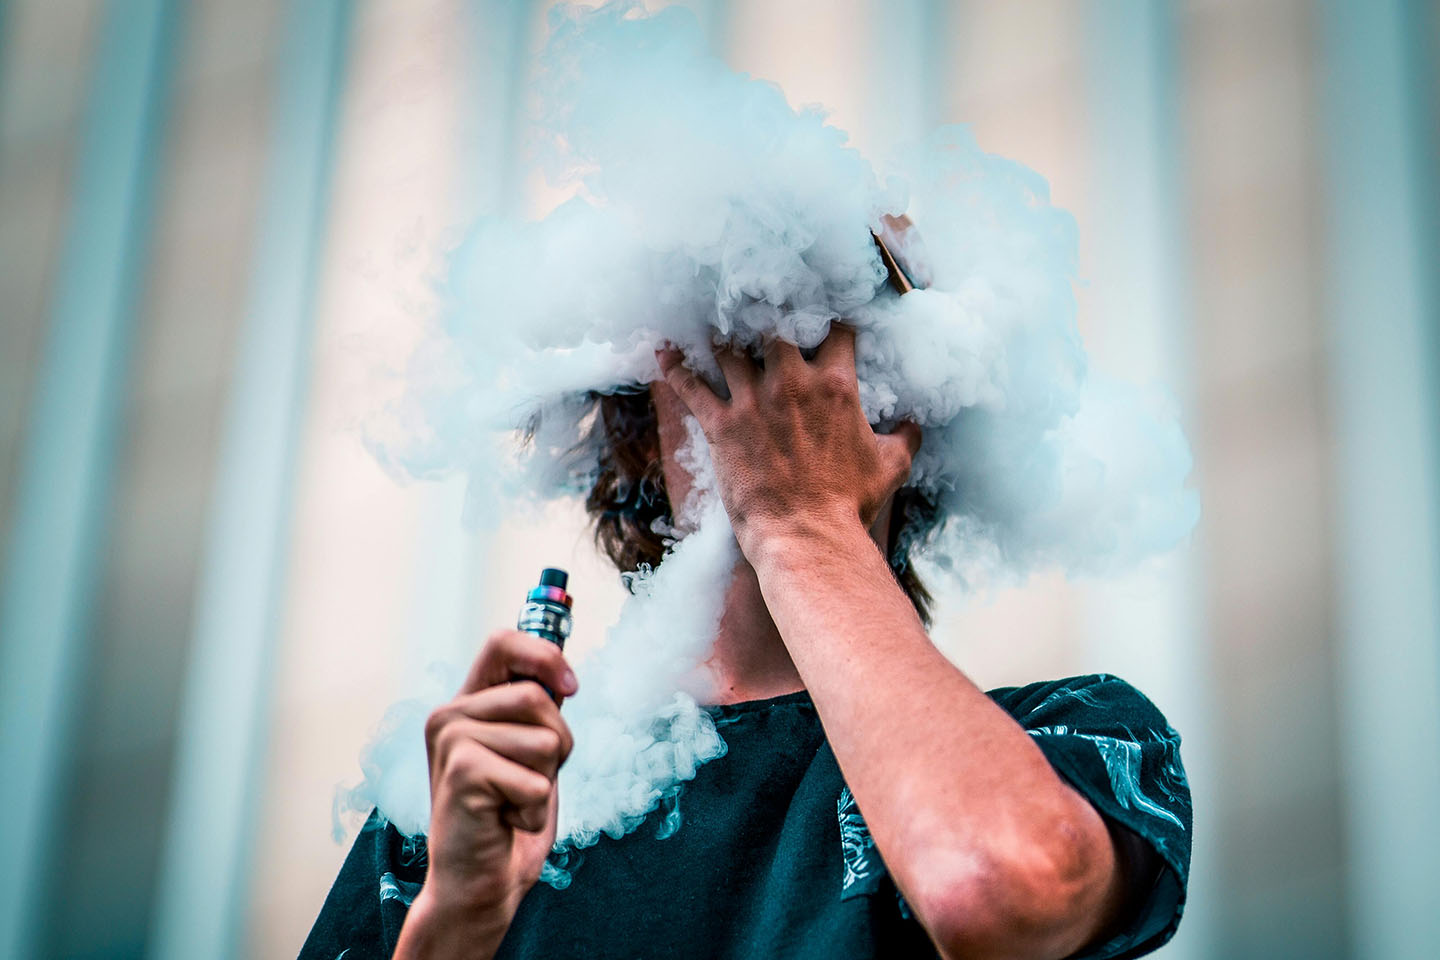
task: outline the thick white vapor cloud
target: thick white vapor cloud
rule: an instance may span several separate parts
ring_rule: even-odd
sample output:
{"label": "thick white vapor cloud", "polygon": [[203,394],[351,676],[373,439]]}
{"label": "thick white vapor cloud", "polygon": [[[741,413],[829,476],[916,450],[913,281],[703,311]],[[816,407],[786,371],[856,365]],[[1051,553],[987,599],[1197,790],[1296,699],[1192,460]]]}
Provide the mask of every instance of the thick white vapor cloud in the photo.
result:
{"label": "thick white vapor cloud", "polygon": [[[579,195],[539,222],[484,220],[451,259],[444,330],[412,362],[410,398],[378,451],[392,465],[419,477],[468,472],[476,507],[505,497],[562,497],[587,488],[597,468],[591,425],[579,420],[586,393],[636,387],[659,377],[652,352],[666,341],[680,346],[696,368],[712,373],[714,341],[752,345],[772,335],[812,348],[839,318],[858,327],[857,364],[864,410],[878,427],[909,418],[926,428],[912,481],[936,498],[949,521],[928,548],[929,559],[970,581],[1055,566],[1074,573],[1122,569],[1173,547],[1198,517],[1186,441],[1163,401],[1089,371],[1075,322],[1076,235],[1072,217],[1050,205],[1046,181],[1018,163],[982,152],[964,127],[938,130],[883,179],[817,109],[793,110],[772,84],[735,73],[707,53],[698,25],[682,8],[647,17],[628,4],[560,9],[552,17],[541,80],[540,159],[554,180],[579,183]],[[578,743],[561,779],[561,837],[574,847],[626,829],[724,746],[696,702],[695,669],[709,652],[734,551],[723,509],[700,485],[697,528],[637,589],[603,651],[578,665],[583,693],[565,707]],[[428,816],[419,728],[421,712],[392,726],[367,754],[366,781],[347,802],[375,805],[407,832],[422,832]],[[908,213],[919,229],[908,255],[929,286],[898,298],[890,289],[871,236],[882,215]],[[535,425],[534,445],[517,454],[507,439]]]}

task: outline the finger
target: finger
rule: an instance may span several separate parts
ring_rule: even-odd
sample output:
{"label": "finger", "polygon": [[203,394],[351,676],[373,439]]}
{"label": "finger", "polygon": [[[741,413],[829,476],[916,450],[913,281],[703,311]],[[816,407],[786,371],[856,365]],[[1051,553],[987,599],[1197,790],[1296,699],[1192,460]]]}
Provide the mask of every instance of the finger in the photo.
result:
{"label": "finger", "polygon": [[698,375],[684,366],[682,352],[671,347],[656,352],[656,356],[664,379],[693,415],[704,425],[710,421],[723,403]]}
{"label": "finger", "polygon": [[922,432],[919,426],[910,421],[901,421],[890,434],[876,435],[877,446],[892,488],[900,487],[908,479],[914,459],[920,448],[922,440]]}
{"label": "finger", "polygon": [[912,459],[920,450],[923,440],[923,431],[919,424],[909,420],[900,420],[887,436],[900,437],[904,440],[909,458]]}
{"label": "finger", "polygon": [[543,805],[532,805],[524,808],[506,807],[502,812],[502,820],[518,830],[530,833],[548,833],[551,845],[553,844],[558,808],[558,789],[552,786],[548,802]]}
{"label": "finger", "polygon": [[805,361],[799,348],[794,344],[774,336],[766,341],[764,356],[767,379],[773,376],[786,377],[805,367]]}
{"label": "finger", "polygon": [[550,798],[544,813],[544,824],[540,829],[533,832],[546,834],[547,846],[553,846],[558,819],[558,783],[550,792]]}
{"label": "finger", "polygon": [[535,834],[547,829],[549,822],[549,814],[547,808],[537,805],[533,805],[525,808],[507,807],[501,811],[501,819],[516,831]]}
{"label": "finger", "polygon": [[738,398],[748,398],[753,391],[757,378],[757,371],[753,362],[748,356],[727,345],[715,347],[714,355],[724,377],[733,402]]}
{"label": "finger", "polygon": [[518,676],[536,679],[556,693],[567,697],[578,690],[578,682],[558,645],[519,630],[501,630],[491,634],[474,661],[460,690],[462,694],[509,682]]}
{"label": "finger", "polygon": [[[543,830],[547,824],[551,798],[555,791],[553,778],[535,772],[526,767],[495,755],[505,766],[498,768],[504,772],[493,781],[507,801],[501,812],[501,819],[515,829],[531,833]],[[545,786],[540,790],[534,777],[540,777]]]}
{"label": "finger", "polygon": [[498,754],[553,779],[567,756],[571,744],[558,730],[543,725],[484,721],[462,718],[451,722],[441,735],[441,750],[447,752],[456,748],[460,741],[476,742]]}
{"label": "finger", "polygon": [[896,237],[902,236],[914,225],[908,214],[893,215],[889,214],[883,214],[881,219],[885,226]]}
{"label": "finger", "polygon": [[819,366],[841,368],[853,373],[855,362],[855,345],[856,333],[853,327],[839,323],[832,323],[827,337],[818,347],[815,357],[815,363]]}
{"label": "finger", "polygon": [[479,809],[492,808],[497,805],[509,805],[519,812],[522,823],[539,823],[526,829],[537,829],[543,825],[543,814],[547,809],[553,785],[551,779],[523,765],[505,758],[476,743],[452,752],[447,762],[443,780],[457,790],[467,805]]}
{"label": "finger", "polygon": [[538,684],[526,681],[500,685],[458,696],[435,710],[426,721],[427,742],[436,743],[446,726],[457,720],[467,718],[471,720],[541,725],[569,734],[556,704]]}

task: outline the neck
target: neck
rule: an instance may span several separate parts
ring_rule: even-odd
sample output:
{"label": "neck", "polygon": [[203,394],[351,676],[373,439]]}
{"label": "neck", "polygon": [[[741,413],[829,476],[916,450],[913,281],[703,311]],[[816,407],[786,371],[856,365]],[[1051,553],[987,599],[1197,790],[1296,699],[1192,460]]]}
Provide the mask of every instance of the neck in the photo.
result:
{"label": "neck", "polygon": [[[742,557],[735,565],[725,598],[725,606],[713,652],[704,665],[710,674],[712,694],[709,703],[728,704],[775,697],[803,690],[805,686],[765,603],[756,572],[749,562]],[[889,535],[891,504],[887,502],[870,531],[871,537],[883,550]]]}
{"label": "neck", "polygon": [[775,697],[804,689],[804,685],[767,608],[753,567],[742,558],[737,564],[726,592],[725,607],[712,655],[706,663],[713,681],[712,703],[725,704]]}

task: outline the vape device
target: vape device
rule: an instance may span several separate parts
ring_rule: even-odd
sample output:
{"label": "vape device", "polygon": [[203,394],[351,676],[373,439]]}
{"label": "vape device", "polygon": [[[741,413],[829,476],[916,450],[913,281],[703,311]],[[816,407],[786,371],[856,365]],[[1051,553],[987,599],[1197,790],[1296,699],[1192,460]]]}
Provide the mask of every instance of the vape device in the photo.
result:
{"label": "vape device", "polygon": [[517,621],[517,629],[545,639],[562,648],[571,632],[572,620],[571,614],[572,598],[566,591],[568,576],[566,571],[554,568],[547,568],[541,571],[539,584],[528,592]]}
{"label": "vape device", "polygon": [[880,231],[872,231],[872,237],[887,272],[889,283],[896,293],[903,296],[914,289],[927,287],[930,281],[929,272],[924,266],[923,243],[908,216],[882,215]]}

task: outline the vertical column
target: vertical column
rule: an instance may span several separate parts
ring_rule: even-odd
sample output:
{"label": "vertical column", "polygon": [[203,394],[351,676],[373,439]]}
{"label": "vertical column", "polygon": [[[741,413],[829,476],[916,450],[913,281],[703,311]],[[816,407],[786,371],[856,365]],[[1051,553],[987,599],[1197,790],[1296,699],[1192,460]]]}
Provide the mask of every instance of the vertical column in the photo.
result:
{"label": "vertical column", "polygon": [[32,0],[21,5],[5,3],[0,33],[0,302],[6,306],[0,328],[0,540],[9,531],[23,437],[45,341],[52,283],[62,256],[75,172],[71,160],[79,154],[93,49],[105,5],[103,0],[79,0],[64,5]]}
{"label": "vertical column", "polygon": [[875,3],[861,31],[870,39],[871,49],[865,63],[868,79],[865,125],[873,139],[871,161],[883,162],[897,149],[924,138],[938,123],[942,97],[940,68],[943,12],[939,9],[941,0],[883,0]]}
{"label": "vertical column", "polygon": [[155,957],[230,957],[239,953],[238,932],[244,911],[260,745],[264,743],[272,645],[284,573],[295,442],[306,390],[314,265],[324,219],[334,105],[344,59],[349,4],[342,0],[297,0],[289,6],[278,67],[265,194],[255,248],[247,314],[244,318],[202,565],[191,654],[179,719],[180,732],[151,952]]}
{"label": "vertical column", "polygon": [[1198,812],[1197,837],[1214,839],[1214,955],[1239,958],[1304,957],[1323,960],[1348,956],[1337,744],[1335,626],[1324,598],[1332,595],[1331,428],[1325,413],[1325,358],[1317,296],[1322,275],[1316,221],[1321,184],[1314,121],[1321,111],[1315,87],[1314,20],[1318,5],[1296,0],[1248,6],[1193,0],[1179,8],[1183,148],[1191,288],[1186,297],[1193,323],[1197,429],[1192,434],[1203,501],[1197,561],[1203,564],[1207,655],[1215,672],[1212,752],[1223,790]]}
{"label": "vertical column", "polygon": [[46,851],[54,830],[59,788],[74,731],[75,692],[85,659],[84,641],[105,534],[111,472],[137,283],[147,250],[151,187],[162,132],[174,17],[166,0],[118,0],[109,4],[97,39],[82,141],[76,164],[63,252],[54,279],[48,331],[21,453],[0,610],[0,771],[0,806],[7,811],[8,827],[0,835],[0,857],[24,880],[0,900],[0,957],[32,956],[48,884]]}
{"label": "vertical column", "polygon": [[[1100,367],[1128,379],[1180,393],[1184,410],[1192,409],[1188,311],[1184,307],[1177,129],[1173,119],[1178,98],[1173,52],[1174,17],[1168,7],[1137,0],[1088,4],[1088,103],[1091,181],[1088,228],[1081,233],[1091,267],[1089,344]],[[1198,837],[1204,837],[1211,797],[1218,796],[1208,750],[1209,682],[1203,649],[1202,607],[1194,585],[1200,572],[1191,547],[1186,546],[1154,568],[1119,580],[1088,584],[1083,599],[1086,664],[1123,675],[1155,699],[1185,739],[1184,758],[1196,797]],[[1202,841],[1196,845],[1184,924],[1166,957],[1208,957],[1210,846]]]}
{"label": "vertical column", "polygon": [[103,564],[97,580],[85,645],[86,667],[78,692],[77,735],[66,758],[64,828],[47,844],[46,858],[57,881],[49,889],[42,940],[44,957],[135,957],[146,949],[153,915],[177,730],[175,726],[192,634],[194,602],[239,327],[244,312],[261,191],[282,4],[279,0],[192,0],[185,5],[185,34],[171,81],[163,173],[156,186],[150,249],[135,312],[121,446],[116,455]]}
{"label": "vertical column", "polygon": [[1321,11],[1327,215],[1326,283],[1338,504],[1336,575],[1348,889],[1357,957],[1403,960],[1433,955],[1440,931],[1434,896],[1440,887],[1440,821],[1434,813],[1440,790],[1440,639],[1440,466],[1437,462],[1436,309],[1428,287],[1435,264],[1434,244],[1427,244],[1422,177],[1435,176],[1420,147],[1419,101],[1408,46],[1412,31],[1423,29],[1421,5],[1397,0],[1329,0]]}

